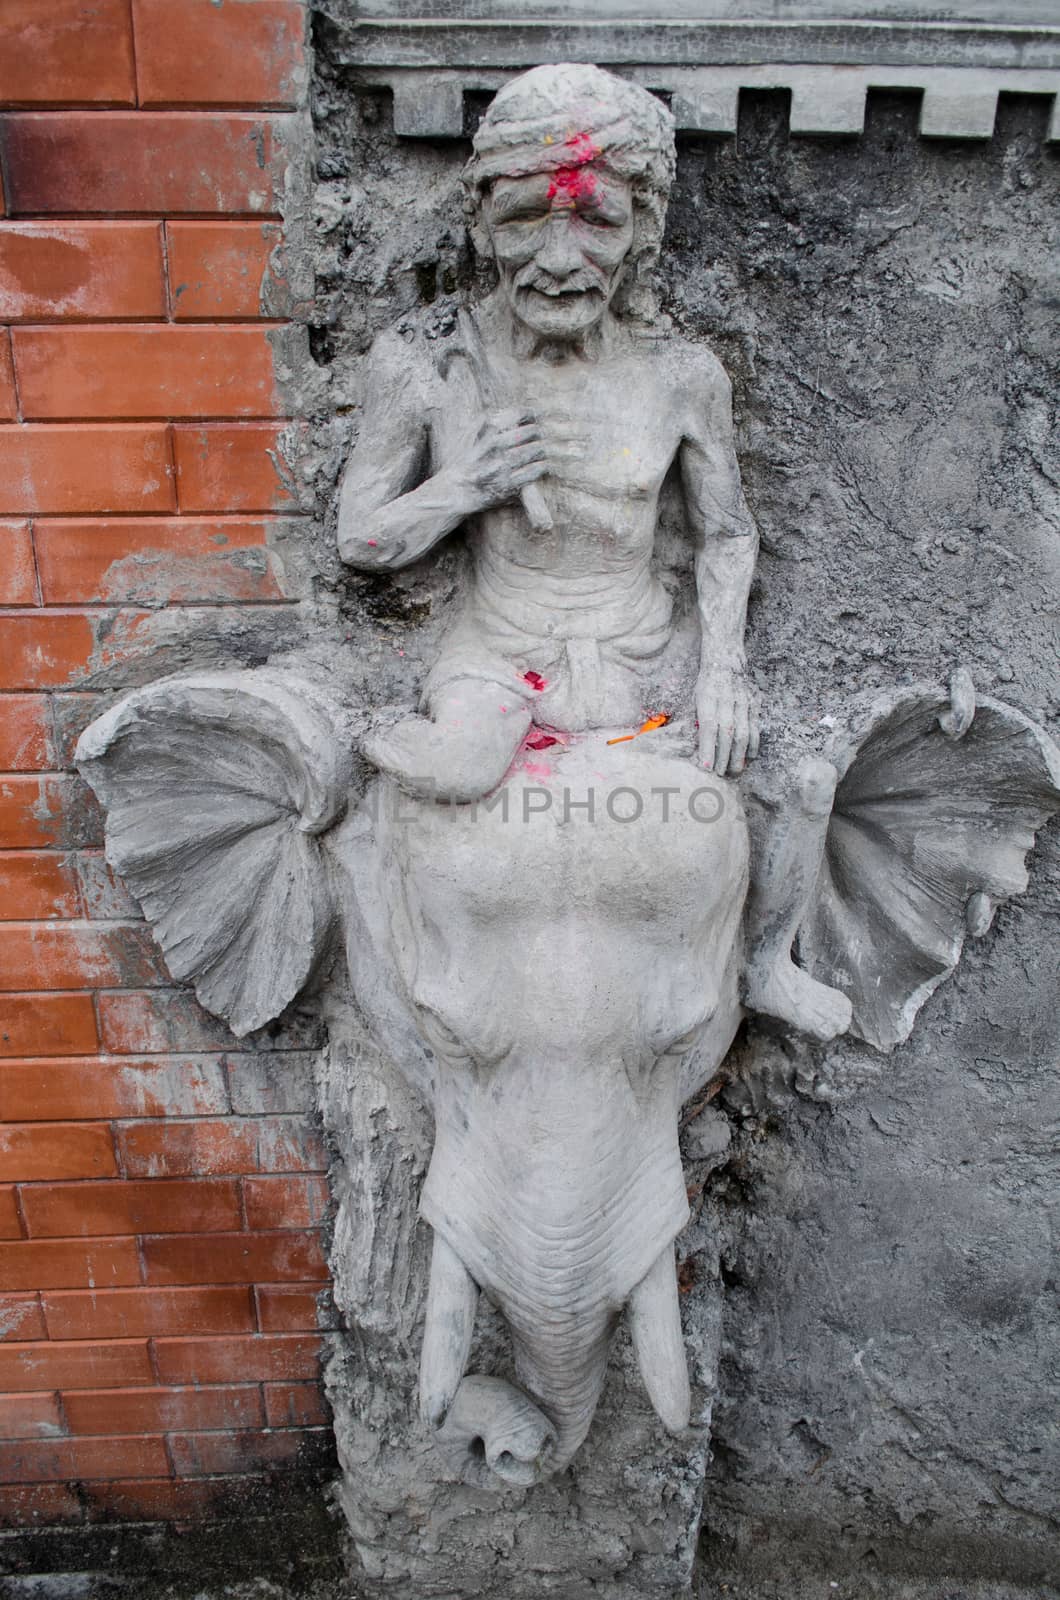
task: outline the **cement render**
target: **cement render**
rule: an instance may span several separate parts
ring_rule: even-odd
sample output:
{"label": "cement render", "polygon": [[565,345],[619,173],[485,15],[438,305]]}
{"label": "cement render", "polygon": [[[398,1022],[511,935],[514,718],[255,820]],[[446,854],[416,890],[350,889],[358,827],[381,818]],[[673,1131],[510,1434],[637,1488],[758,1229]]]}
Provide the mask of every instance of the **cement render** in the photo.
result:
{"label": "cement render", "polygon": [[[1042,1379],[1056,1353],[1049,1311],[1048,1179],[1056,1049],[1049,968],[1058,867],[1054,830],[1031,860],[1031,886],[926,1008],[913,1039],[889,1059],[849,1042],[796,1057],[767,1033],[750,1033],[731,1064],[740,1081],[723,1098],[732,1144],[687,1169],[703,1209],[684,1242],[686,1343],[705,1371],[721,1315],[722,1358],[702,1526],[702,1563],[720,1595],[869,1593],[1001,1595],[1043,1583],[1059,1552]],[[746,98],[737,139],[683,141],[661,277],[664,307],[684,335],[709,343],[733,377],[743,479],[764,540],[748,644],[768,728],[759,785],[791,751],[822,748],[834,710],[856,693],[970,667],[978,685],[1053,728],[1059,707],[1048,610],[1055,595],[1058,467],[1052,442],[1057,155],[1043,144],[1045,112],[1039,101],[1003,101],[995,140],[970,147],[917,139],[915,99],[874,94],[863,139],[791,139],[782,96]],[[317,600],[341,619],[352,682],[374,702],[411,705],[462,574],[456,548],[393,577],[340,576],[332,545],[334,487],[356,425],[360,360],[376,332],[404,317],[441,319],[476,283],[455,182],[467,146],[396,140],[385,94],[355,90],[354,75],[329,62],[326,27],[318,33],[312,264],[318,282],[305,384],[311,426],[298,469],[316,505]],[[378,1383],[412,1381],[423,1244],[406,1234],[426,1132],[379,1106],[370,1128],[335,1130],[360,1167],[349,1178],[384,1216],[368,1249],[360,1300],[401,1237],[405,1301],[398,1315],[409,1371],[396,1372],[363,1331],[331,1384],[361,1386],[359,1404],[379,1407]],[[619,1356],[594,1434],[601,1449],[628,1400],[628,1353]],[[665,1498],[675,1459],[664,1444],[645,1466],[644,1495]],[[675,507],[661,539],[662,561],[680,566],[681,535]],[[398,1450],[408,1445],[399,1414],[385,1404]],[[570,1593],[557,1574],[531,1593]],[[935,1572],[958,1586],[915,1586]]]}

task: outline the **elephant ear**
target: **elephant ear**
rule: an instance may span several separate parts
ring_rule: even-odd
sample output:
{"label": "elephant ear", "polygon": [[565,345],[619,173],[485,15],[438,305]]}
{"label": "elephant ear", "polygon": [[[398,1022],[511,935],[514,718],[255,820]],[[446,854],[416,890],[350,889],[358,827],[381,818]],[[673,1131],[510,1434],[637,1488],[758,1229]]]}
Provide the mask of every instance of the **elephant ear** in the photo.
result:
{"label": "elephant ear", "polygon": [[129,695],[84,730],[75,759],[106,811],[106,856],[140,902],[174,979],[191,982],[201,1003],[242,1036],[277,1016],[302,988],[320,954],[332,921],[331,889],[318,838],[344,811],[352,773],[349,749],[313,688],[290,675],[232,671],[161,680]]}
{"label": "elephant ear", "polygon": [[846,994],[854,1006],[851,1032],[884,1052],[907,1039],[920,1007],[957,966],[967,933],[985,934],[997,903],[1027,888],[1025,860],[1037,830],[1060,805],[1060,751],[1042,730],[1013,708],[985,698],[976,705],[969,678],[958,673],[952,697],[936,687],[917,687],[886,703],[876,702],[841,747],[828,753],[840,774],[816,893],[799,932],[799,958],[814,977]]}

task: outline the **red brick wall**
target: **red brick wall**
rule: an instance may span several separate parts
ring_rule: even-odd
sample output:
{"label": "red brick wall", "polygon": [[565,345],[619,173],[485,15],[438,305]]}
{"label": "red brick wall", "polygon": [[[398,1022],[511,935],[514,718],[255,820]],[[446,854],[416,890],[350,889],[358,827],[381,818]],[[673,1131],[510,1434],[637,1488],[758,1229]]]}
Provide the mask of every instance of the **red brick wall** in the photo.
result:
{"label": "red brick wall", "polygon": [[[318,1382],[318,1293],[327,1279],[318,1230],[326,1203],[325,1158],[311,1115],[311,1037],[277,1037],[271,1052],[247,1053],[170,981],[135,907],[103,863],[99,814],[69,762],[76,735],[102,703],[97,685],[118,686],[164,604],[171,638],[198,606],[289,604],[268,544],[271,517],[289,501],[273,463],[281,411],[262,296],[279,234],[286,131],[304,85],[303,5],[282,0],[0,0],[0,721],[0,1256],[0,1517],[8,1523],[189,1516],[244,1482],[326,1458],[331,1440]],[[283,285],[271,282],[268,301],[274,320]]]}

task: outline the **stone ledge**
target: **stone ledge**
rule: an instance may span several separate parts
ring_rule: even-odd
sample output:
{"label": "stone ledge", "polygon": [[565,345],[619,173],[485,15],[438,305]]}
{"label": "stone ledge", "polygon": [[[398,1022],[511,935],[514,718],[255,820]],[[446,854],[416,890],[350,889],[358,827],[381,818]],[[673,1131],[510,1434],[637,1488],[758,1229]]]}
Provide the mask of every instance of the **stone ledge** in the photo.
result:
{"label": "stone ledge", "polygon": [[[1060,68],[1025,70],[939,67],[787,65],[775,63],[749,66],[635,67],[625,74],[669,99],[680,133],[727,136],[736,133],[740,90],[788,90],[791,95],[790,128],[793,135],[855,136],[863,133],[868,90],[910,90],[922,93],[919,130],[922,137],[983,140],[992,137],[999,94],[1037,95],[1054,99],[1047,140],[1060,140]],[[357,72],[364,86],[388,88],[394,96],[394,132],[408,138],[460,138],[465,132],[465,93],[493,93],[514,72],[479,68],[367,67]]]}
{"label": "stone ledge", "polygon": [[587,61],[610,67],[631,64],[746,66],[781,64],[849,66],[965,67],[1027,69],[1060,67],[1060,28],[958,23],[643,20],[559,21],[471,21],[368,19],[349,17],[345,0],[325,0],[317,9],[338,34],[336,58],[349,66],[526,68],[550,60]]}

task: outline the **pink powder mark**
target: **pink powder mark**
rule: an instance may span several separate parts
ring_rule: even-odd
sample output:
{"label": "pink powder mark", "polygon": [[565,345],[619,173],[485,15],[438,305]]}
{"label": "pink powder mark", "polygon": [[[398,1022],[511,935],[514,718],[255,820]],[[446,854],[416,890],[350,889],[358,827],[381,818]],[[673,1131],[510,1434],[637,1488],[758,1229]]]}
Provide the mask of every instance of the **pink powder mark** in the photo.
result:
{"label": "pink powder mark", "polygon": [[557,736],[539,728],[532,727],[524,739],[524,748],[531,750],[542,750],[561,743]]}
{"label": "pink powder mark", "polygon": [[528,776],[541,780],[548,780],[553,776],[552,769],[545,764],[528,762],[523,762],[520,769]]}
{"label": "pink powder mark", "polygon": [[535,690],[540,691],[547,687],[547,680],[540,674],[533,670],[529,670],[523,674],[524,680]]}
{"label": "pink powder mark", "polygon": [[377,547],[377,541],[373,539],[366,540],[369,547]]}
{"label": "pink powder mark", "polygon": [[557,169],[550,182],[547,198],[551,200],[559,196],[573,207],[579,200],[588,200],[596,192],[597,174],[580,170],[600,156],[601,152],[586,131],[571,135],[565,142],[564,148],[568,164]]}

